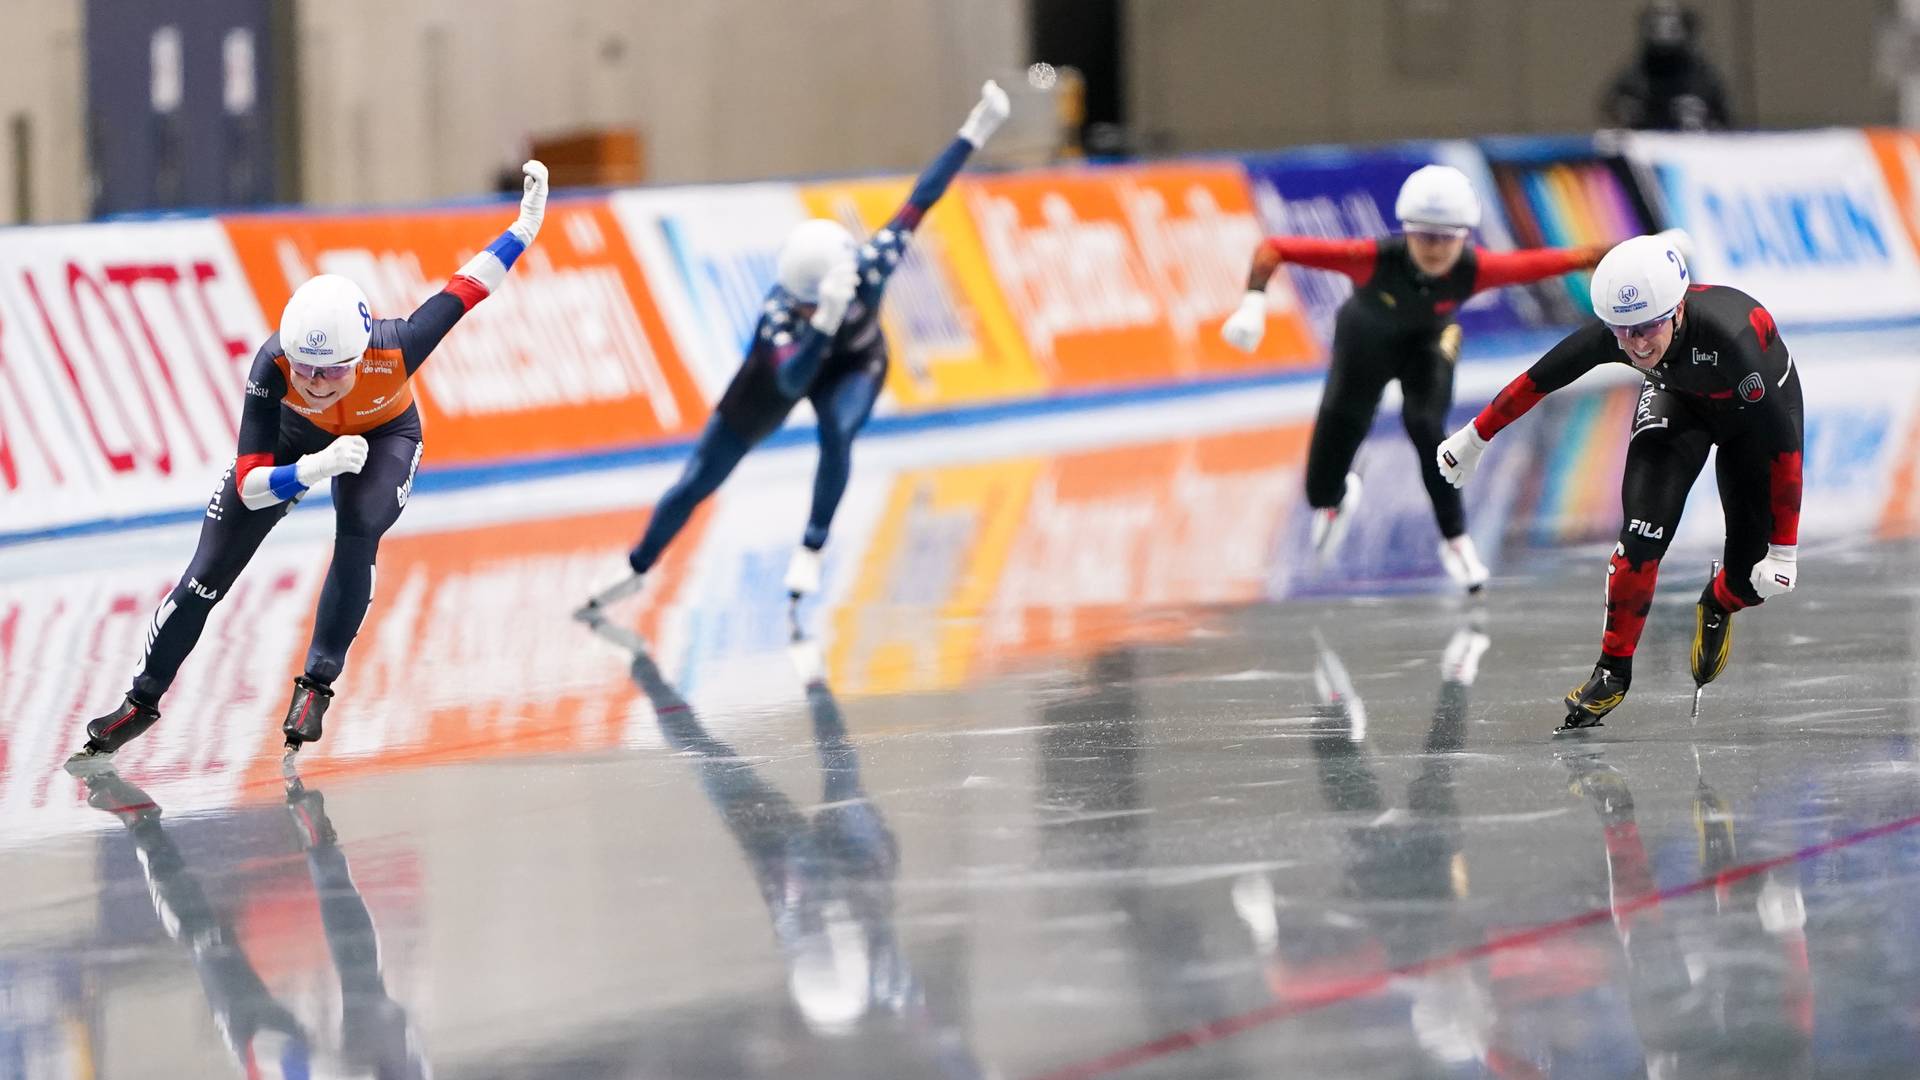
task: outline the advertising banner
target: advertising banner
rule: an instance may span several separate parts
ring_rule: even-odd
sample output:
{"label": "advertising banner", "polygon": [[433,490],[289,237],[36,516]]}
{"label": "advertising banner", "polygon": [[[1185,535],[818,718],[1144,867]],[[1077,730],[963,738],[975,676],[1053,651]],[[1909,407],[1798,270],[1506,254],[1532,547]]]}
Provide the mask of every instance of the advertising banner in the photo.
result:
{"label": "advertising banner", "polygon": [[1027,173],[967,180],[960,186],[998,281],[1033,357],[1057,391],[1312,365],[1322,353],[1290,289],[1282,282],[1272,290],[1272,313],[1266,338],[1256,356],[1241,355],[1220,341],[1217,330],[1244,292],[1246,265],[1261,234],[1241,170],[1232,165],[1169,165],[1139,168]]}
{"label": "advertising banner", "polygon": [[[917,228],[906,255],[887,286],[881,315],[893,358],[887,387],[894,401],[905,409],[1034,395],[1045,390],[1041,372],[1031,358],[988,264],[979,235],[966,215],[965,202],[950,192]],[[801,194],[810,215],[838,219],[860,238],[888,222],[904,202],[913,184],[908,178],[806,185]]]}
{"label": "advertising banner", "polygon": [[1626,142],[1627,154],[1655,177],[1667,220],[1693,234],[1695,278],[1741,288],[1766,305],[1782,322],[1920,316],[1920,264],[1866,135],[1858,131],[1836,129],[1811,132],[1727,135],[1632,134]]}
{"label": "advertising banner", "polygon": [[[439,466],[611,449],[697,432],[708,411],[608,206],[597,199],[553,204],[537,243],[525,252],[500,290],[462,318],[414,379],[426,430],[426,459]],[[363,286],[378,317],[404,316],[440,289],[463,263],[497,236],[512,218],[500,207],[382,215],[250,215],[223,219],[232,244],[257,293],[260,309],[277,315],[294,288],[314,273],[341,273]]]}
{"label": "advertising banner", "polygon": [[[1518,247],[1564,247],[1617,242],[1632,236],[1653,232],[1661,227],[1630,163],[1620,156],[1600,152],[1590,137],[1492,139],[1482,143],[1493,180]],[[1585,273],[1563,276],[1560,290],[1542,289],[1540,295],[1556,321],[1574,322],[1591,314]]]}
{"label": "advertising banner", "polygon": [[246,368],[268,330],[248,282],[218,225],[209,220],[10,230],[0,249],[0,536],[99,519],[190,507],[207,499],[234,453]]}
{"label": "advertising banner", "polygon": [[1883,129],[1870,129],[1865,132],[1874,156],[1880,167],[1888,193],[1897,208],[1908,239],[1916,251],[1920,251],[1920,133]]}
{"label": "advertising banner", "polygon": [[[1333,312],[1351,291],[1343,276],[1296,268],[1276,281],[1268,332],[1259,354],[1245,357],[1219,341],[1218,327],[1239,301],[1251,252],[1262,235],[1371,236],[1391,231],[1393,196],[1411,169],[1437,160],[1466,170],[1488,207],[1478,240],[1490,248],[1596,242],[1675,223],[1694,233],[1696,277],[1745,287],[1787,323],[1920,317],[1920,137],[1897,131],[1829,131],[1733,136],[1628,135],[1616,157],[1589,139],[1489,140],[1486,153],[1464,141],[1293,151],[1245,160],[963,176],[923,225],[888,295],[884,319],[896,360],[880,410],[903,411],[1309,367],[1322,362]],[[0,250],[0,539],[118,518],[189,511],[204,502],[233,453],[244,372],[293,288],[313,272],[342,272],[363,284],[381,316],[405,316],[504,226],[503,205],[351,215],[286,213],[10,230]],[[810,215],[832,216],[865,234],[898,209],[908,179],[654,189],[555,202],[542,235],[501,289],[458,325],[418,377],[428,469],[604,451],[691,436],[738,367],[788,229]],[[1460,315],[1468,332],[1560,326],[1584,311],[1583,277],[1478,297]]]}
{"label": "advertising banner", "polygon": [[[1485,212],[1474,242],[1498,251],[1513,248],[1491,175],[1477,149],[1467,142],[1441,142],[1359,149],[1317,148],[1244,158],[1244,162],[1264,232],[1271,235],[1341,238],[1383,237],[1399,229],[1393,210],[1400,186],[1415,169],[1428,164],[1446,164],[1461,169],[1477,187]],[[1551,282],[1481,294],[1461,307],[1459,322],[1467,334],[1537,327],[1563,321],[1564,302],[1546,302],[1540,297],[1565,288]],[[1335,312],[1352,292],[1352,282],[1342,274],[1290,266],[1290,276],[1320,336],[1330,339]]]}
{"label": "advertising banner", "polygon": [[810,215],[794,184],[760,183],[731,186],[620,192],[610,197],[613,212],[706,401],[716,401],[738,368],[774,278],[779,248],[789,230]]}

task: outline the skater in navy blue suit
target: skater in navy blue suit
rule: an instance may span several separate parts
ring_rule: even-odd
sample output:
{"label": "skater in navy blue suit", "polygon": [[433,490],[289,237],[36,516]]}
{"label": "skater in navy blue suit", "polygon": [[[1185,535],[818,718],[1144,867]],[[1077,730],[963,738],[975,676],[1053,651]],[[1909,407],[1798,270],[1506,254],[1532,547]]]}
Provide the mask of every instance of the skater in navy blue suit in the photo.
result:
{"label": "skater in navy blue suit", "polygon": [[990,80],[957,136],[923,172],[900,210],[862,245],[837,221],[815,218],[797,226],[784,243],[778,259],[777,282],[769,292],[745,358],[699,438],[679,480],[660,499],[644,533],[628,558],[629,575],[590,598],[574,615],[585,623],[599,622],[607,606],[639,590],[646,575],[701,502],[713,493],[755,445],[778,429],[799,400],[808,399],[819,419],[819,459],[809,520],[784,582],[794,601],[819,589],[820,554],[850,474],[852,443],[866,421],[883,386],[890,357],[877,317],[886,284],[900,263],[909,237],[970,157],[1006,119],[1010,109],[1006,93]]}

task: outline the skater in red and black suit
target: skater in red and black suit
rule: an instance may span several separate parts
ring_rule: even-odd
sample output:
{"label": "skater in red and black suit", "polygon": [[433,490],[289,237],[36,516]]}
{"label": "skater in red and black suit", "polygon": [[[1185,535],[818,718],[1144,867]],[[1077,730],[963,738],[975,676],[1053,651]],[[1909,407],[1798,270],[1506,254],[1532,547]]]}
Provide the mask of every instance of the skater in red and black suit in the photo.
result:
{"label": "skater in red and black suit", "polygon": [[528,161],[518,219],[406,318],[375,318],[360,287],[341,275],[319,274],[296,289],[283,312],[278,332],[259,348],[245,386],[236,456],[209,502],[195,553],[186,571],[153,615],[142,664],[122,705],[87,724],[87,741],[72,761],[105,758],[159,721],[159,702],[195,645],[215,604],[225,596],[274,526],[312,486],[331,479],[337,533],[303,674],[296,679],[283,730],[289,750],[319,738],[334,684],[371,602],[378,545],[405,507],[422,451],[422,427],[410,380],[457,321],[502,284],[515,261],[534,240],[543,219],[549,184],[545,165]]}
{"label": "skater in red and black suit", "polygon": [[1508,386],[1469,424],[1447,439],[1438,452],[1439,469],[1455,487],[1465,483],[1491,438],[1544,397],[1603,363],[1629,363],[1644,375],[1622,482],[1623,528],[1608,567],[1605,628],[1600,658],[1589,680],[1566,695],[1567,719],[1562,730],[1594,726],[1623,700],[1632,679],[1632,660],[1651,603],[1660,561],[1679,522],[1686,496],[1712,448],[1725,520],[1724,563],[1700,596],[1690,667],[1698,687],[1721,674],[1729,658],[1732,613],[1793,590],[1797,582],[1797,539],[1802,487],[1802,401],[1798,374],[1769,312],[1736,288],[1694,283],[1674,237],[1664,234],[1625,241],[1603,258],[1592,279],[1592,301],[1599,318],[1572,333]]}
{"label": "skater in red and black suit", "polygon": [[1451,166],[1428,165],[1408,176],[1394,206],[1404,232],[1384,239],[1337,240],[1272,236],[1257,248],[1245,298],[1221,330],[1226,342],[1249,353],[1259,345],[1267,322],[1266,286],[1282,262],[1335,271],[1352,278],[1356,288],[1337,313],[1330,368],[1309,449],[1306,476],[1314,548],[1324,556],[1337,549],[1360,497],[1360,479],[1350,471],[1389,380],[1401,382],[1403,424],[1418,453],[1441,537],[1440,558],[1450,576],[1470,592],[1479,592],[1489,576],[1469,536],[1461,496],[1426,465],[1444,436],[1461,336],[1456,317],[1461,304],[1478,292],[1594,267],[1605,247],[1493,252],[1467,242],[1481,220],[1481,205],[1468,177]]}

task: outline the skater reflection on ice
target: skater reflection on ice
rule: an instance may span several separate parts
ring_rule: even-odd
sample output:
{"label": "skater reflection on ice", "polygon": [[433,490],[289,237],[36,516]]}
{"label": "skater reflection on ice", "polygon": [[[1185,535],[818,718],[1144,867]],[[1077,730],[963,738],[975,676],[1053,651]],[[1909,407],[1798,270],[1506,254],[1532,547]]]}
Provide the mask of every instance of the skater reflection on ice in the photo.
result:
{"label": "skater reflection on ice", "polygon": [[[837,702],[827,684],[816,644],[799,640],[789,650],[803,680],[822,782],[819,806],[805,810],[767,780],[730,745],[714,737],[643,649],[633,649],[630,677],[650,702],[669,747],[695,758],[702,789],[752,867],[787,971],[787,994],[806,1028],[816,1035],[853,1044],[868,1067],[878,1041],[906,1047],[887,1075],[977,1079],[990,1075],[972,1056],[965,1029],[940,1011],[940,1002],[963,1000],[964,986],[933,993],[915,972],[894,925],[894,881],[900,866],[896,838],[863,786],[859,756]],[[620,632],[602,622],[603,635],[617,641]]]}
{"label": "skater reflection on ice", "polygon": [[1691,922],[1683,934],[1669,918],[1669,906],[1698,904],[1696,897],[1662,901],[1650,857],[1636,823],[1634,801],[1623,772],[1605,761],[1598,749],[1562,753],[1573,793],[1585,796],[1603,826],[1612,923],[1624,955],[1632,1016],[1644,1049],[1649,1077],[1810,1077],[1814,1004],[1806,929],[1806,908],[1793,864],[1759,873],[1736,873],[1739,862],[1732,810],[1700,771],[1692,808],[1701,879],[1718,879],[1708,894],[1711,913],[1703,926]]}
{"label": "skater reflection on ice", "polygon": [[[1245,874],[1234,883],[1231,900],[1263,961],[1268,989],[1277,1001],[1305,1003],[1348,993],[1374,976],[1427,958],[1436,941],[1435,922],[1461,924],[1467,918],[1457,907],[1471,892],[1455,775],[1466,738],[1471,691],[1490,640],[1478,611],[1454,630],[1439,660],[1440,687],[1414,779],[1407,785],[1405,809],[1392,808],[1367,751],[1370,716],[1341,657],[1317,631],[1309,743],[1324,803],[1347,820],[1345,895],[1373,914],[1362,919],[1305,926],[1283,917],[1273,878],[1264,873]],[[1379,991],[1405,1003],[1407,1021],[1422,1053],[1438,1068],[1474,1063],[1494,1067],[1515,1057],[1495,1007],[1488,971],[1475,965],[1453,965],[1415,976],[1378,978]]]}
{"label": "skater reflection on ice", "polygon": [[99,763],[74,771],[83,780],[89,805],[118,817],[132,841],[155,911],[168,936],[189,950],[218,1028],[245,1077],[339,1075],[395,1080],[424,1080],[432,1072],[405,1008],[388,994],[381,968],[379,943],[370,913],[353,879],[319,791],[307,788],[289,765],[286,771],[286,804],[318,898],[321,921],[340,986],[340,1034],[337,1053],[320,1044],[265,983],[242,946],[231,914],[218,908],[162,823],[162,810],[144,790],[121,776],[110,764]]}

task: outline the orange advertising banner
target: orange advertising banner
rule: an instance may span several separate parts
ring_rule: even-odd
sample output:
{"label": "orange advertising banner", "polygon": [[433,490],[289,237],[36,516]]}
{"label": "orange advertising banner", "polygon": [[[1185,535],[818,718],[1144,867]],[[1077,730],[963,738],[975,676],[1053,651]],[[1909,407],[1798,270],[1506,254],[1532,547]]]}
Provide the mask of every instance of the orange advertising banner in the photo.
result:
{"label": "orange advertising banner", "polygon": [[[552,205],[538,241],[521,258],[501,289],[470,312],[448,336],[414,380],[426,428],[426,456],[433,465],[470,464],[544,455],[598,451],[691,434],[704,422],[707,411],[605,201],[569,201]],[[511,219],[500,207],[374,215],[240,215],[220,219],[268,320],[274,322],[294,287],[314,273],[339,272],[363,285],[378,317],[404,316],[437,291],[466,260],[493,240]]]}
{"label": "orange advertising banner", "polygon": [[[907,410],[1040,394],[1046,390],[1045,379],[1030,355],[987,261],[979,236],[959,198],[942,199],[916,230],[906,258],[889,282],[881,316],[893,357],[887,388],[895,401]],[[804,185],[799,192],[810,214],[839,220],[860,237],[885,224],[906,200],[913,182],[904,178]]]}
{"label": "orange advertising banner", "polygon": [[1866,129],[1865,134],[1884,175],[1887,188],[1916,251],[1920,251],[1920,133],[1888,129]]}
{"label": "orange advertising banner", "polygon": [[1324,354],[1290,289],[1280,281],[1269,291],[1272,313],[1263,346],[1252,356],[1236,352],[1218,338],[1218,329],[1244,294],[1248,262],[1262,235],[1243,170],[1232,164],[1180,164],[1143,167],[1032,173],[962,180],[960,187],[1001,290],[1034,358],[1056,390],[1197,378],[1314,365]]}

